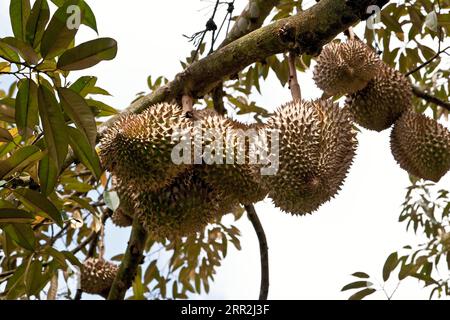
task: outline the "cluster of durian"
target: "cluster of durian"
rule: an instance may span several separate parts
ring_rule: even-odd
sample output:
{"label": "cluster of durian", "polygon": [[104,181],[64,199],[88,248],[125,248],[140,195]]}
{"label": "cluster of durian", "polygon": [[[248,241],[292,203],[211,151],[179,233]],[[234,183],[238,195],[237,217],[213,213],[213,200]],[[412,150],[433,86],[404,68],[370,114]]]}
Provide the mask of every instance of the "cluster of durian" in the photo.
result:
{"label": "cluster of durian", "polygon": [[327,96],[347,94],[346,106],[356,123],[369,130],[382,131],[393,126],[391,134],[391,150],[394,157],[401,167],[409,173],[417,177],[437,182],[450,168],[450,132],[436,121],[421,114],[414,113],[412,106],[412,91],[410,82],[403,74],[387,65],[378,58],[374,51],[358,39],[353,39],[343,43],[333,42],[324,47],[318,59],[314,74],[314,79],[318,87],[322,89]]}
{"label": "cluster of durian", "polygon": [[106,298],[107,297],[118,271],[118,266],[108,261],[102,259],[92,258],[88,258],[82,265],[80,269],[80,290],[86,293],[95,294],[100,295]]}
{"label": "cluster of durian", "polygon": [[[267,194],[262,183],[259,170],[248,161],[248,155],[244,155],[244,162],[231,161],[229,165],[224,158],[222,164],[197,163],[194,152],[188,157],[191,161],[187,164],[174,164],[171,157],[173,148],[180,141],[172,138],[178,135],[192,143],[190,150],[195,151],[196,147],[201,147],[201,156],[207,151],[212,154],[224,155],[224,150],[231,149],[237,155],[241,147],[238,137],[238,130],[242,128],[241,124],[232,121],[210,110],[196,111],[191,117],[187,117],[178,105],[163,103],[152,106],[140,115],[125,115],[106,132],[101,141],[100,155],[103,165],[114,175],[114,188],[118,192],[121,204],[112,217],[113,222],[120,226],[129,226],[134,218],[138,219],[149,233],[156,239],[179,237],[202,231],[208,223],[214,222],[224,214],[230,212],[241,203],[245,204],[262,200]],[[217,136],[224,137],[222,143],[217,145]],[[192,138],[195,134],[200,140]]]}

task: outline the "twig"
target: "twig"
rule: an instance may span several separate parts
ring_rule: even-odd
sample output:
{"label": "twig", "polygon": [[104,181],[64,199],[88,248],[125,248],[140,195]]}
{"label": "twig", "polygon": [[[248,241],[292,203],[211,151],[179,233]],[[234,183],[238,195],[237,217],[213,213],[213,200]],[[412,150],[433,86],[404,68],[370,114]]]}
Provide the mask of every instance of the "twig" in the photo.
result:
{"label": "twig", "polygon": [[412,86],[412,90],[414,94],[414,95],[436,105],[441,107],[449,111],[450,111],[450,102],[442,100],[424,91],[418,87],[416,86]]}
{"label": "twig", "polygon": [[[450,46],[444,49],[440,50],[432,57],[431,58],[415,68],[409,71],[405,74],[405,76],[409,76],[420,70],[432,62],[437,58],[443,53],[450,49]],[[439,44],[440,46],[440,43]]]}
{"label": "twig", "polygon": [[264,230],[259,219],[255,210],[254,205],[245,205],[249,220],[250,220],[256,232],[258,238],[260,250],[261,268],[261,280],[259,300],[267,300],[269,288],[269,270],[268,253],[268,249],[267,242]]}
{"label": "twig", "polygon": [[296,55],[292,52],[290,52],[288,57],[289,71],[289,86],[293,100],[296,100],[301,101],[301,93],[300,86],[298,82],[296,64]]}

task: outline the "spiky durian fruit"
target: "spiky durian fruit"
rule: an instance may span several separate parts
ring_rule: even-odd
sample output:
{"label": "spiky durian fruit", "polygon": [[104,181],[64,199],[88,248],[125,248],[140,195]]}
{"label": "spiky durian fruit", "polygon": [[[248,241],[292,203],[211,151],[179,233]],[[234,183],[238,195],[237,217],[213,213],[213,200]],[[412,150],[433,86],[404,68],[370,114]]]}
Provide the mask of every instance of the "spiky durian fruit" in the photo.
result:
{"label": "spiky durian fruit", "polygon": [[108,261],[102,259],[92,258],[88,258],[82,265],[80,269],[80,289],[84,292],[92,294],[97,294],[102,296],[107,297],[113,282],[118,270],[118,266]]}
{"label": "spiky durian fruit", "polygon": [[131,216],[129,216],[128,212],[121,206],[114,211],[114,212],[111,217],[113,224],[119,227],[128,227],[132,225],[133,220]]}
{"label": "spiky durian fruit", "polygon": [[191,120],[185,117],[180,107],[172,104],[163,103],[155,105],[138,115],[126,115],[115,123],[104,135],[101,141],[100,155],[105,168],[117,176],[134,191],[139,190],[157,190],[168,185],[175,177],[187,169],[188,165],[184,164],[177,165],[172,162],[171,156],[172,148],[179,142],[171,140],[173,135],[178,130],[185,132],[190,130]]}
{"label": "spiky durian fruit", "polygon": [[403,74],[387,65],[383,63],[374,78],[369,82],[365,88],[349,96],[346,101],[349,109],[357,123],[370,130],[381,131],[390,127],[406,110],[410,109],[412,101],[412,94],[411,85],[409,81]]}
{"label": "spiky durian fruit", "polygon": [[231,210],[234,205],[231,200],[227,195],[223,195],[206,183],[199,177],[196,169],[191,169],[175,179],[168,187],[156,192],[142,192],[136,195],[134,202],[136,215],[140,220],[145,228],[154,239],[177,238],[202,231],[207,225]]}
{"label": "spiky durian fruit", "polygon": [[[267,191],[262,182],[260,170],[257,160],[250,157],[250,145],[254,139],[258,138],[258,128],[233,121],[222,116],[211,110],[197,112],[198,126],[194,128],[194,132],[199,131],[201,126],[203,154],[203,160],[205,164],[199,172],[202,179],[216,189],[243,204],[248,204],[260,201],[267,195]],[[213,155],[209,158],[207,155]]]}
{"label": "spiky durian fruit", "polygon": [[429,118],[422,114],[409,111],[404,113],[394,126],[391,133],[391,148],[393,156],[402,168],[417,177],[438,182],[450,169],[450,131],[433,119]]}
{"label": "spiky durian fruit", "polygon": [[375,75],[380,65],[380,60],[375,52],[360,40],[356,39],[342,43],[332,42],[325,46],[318,58],[316,66],[314,70],[313,77],[317,86],[324,91],[324,93],[330,96],[336,95],[353,93],[364,88],[367,84]]}
{"label": "spiky durian fruit", "polygon": [[322,204],[334,196],[339,191],[354,157],[357,143],[356,138],[356,133],[353,129],[351,117],[345,109],[340,109],[338,105],[328,100],[317,100],[315,101],[296,101],[290,102],[281,107],[268,121],[267,126],[269,132],[274,130],[279,132],[279,171],[274,175],[264,176],[265,181],[270,188],[269,195],[276,206],[285,211],[298,215],[302,215],[313,212]]}

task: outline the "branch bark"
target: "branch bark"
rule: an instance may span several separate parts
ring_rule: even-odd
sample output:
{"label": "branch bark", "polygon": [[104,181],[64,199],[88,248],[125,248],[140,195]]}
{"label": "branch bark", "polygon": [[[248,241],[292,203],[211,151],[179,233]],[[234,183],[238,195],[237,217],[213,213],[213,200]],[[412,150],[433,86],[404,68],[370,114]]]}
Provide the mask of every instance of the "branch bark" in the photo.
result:
{"label": "branch bark", "polygon": [[450,111],[450,102],[442,100],[424,91],[418,87],[413,85],[412,88],[414,95],[436,105],[446,109],[446,110]]}
{"label": "branch bark", "polygon": [[143,251],[145,246],[147,235],[140,222],[136,217],[133,221],[132,229],[129,242],[125,253],[116,276],[113,283],[108,296],[107,300],[123,300],[127,291],[131,286],[136,275],[138,266],[144,261]]}
{"label": "branch bark", "polygon": [[267,300],[268,296],[269,286],[269,270],[268,253],[268,249],[267,242],[264,230],[255,210],[254,205],[245,205],[248,217],[252,224],[256,232],[258,238],[260,250],[261,270],[261,280],[259,300]]}

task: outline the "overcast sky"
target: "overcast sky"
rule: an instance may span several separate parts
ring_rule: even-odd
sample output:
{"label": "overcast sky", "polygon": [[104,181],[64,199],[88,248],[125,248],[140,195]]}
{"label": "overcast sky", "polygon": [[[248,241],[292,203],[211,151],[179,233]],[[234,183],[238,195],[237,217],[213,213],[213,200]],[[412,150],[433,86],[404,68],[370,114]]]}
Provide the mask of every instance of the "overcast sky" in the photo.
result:
{"label": "overcast sky", "polygon": [[[417,243],[418,238],[405,230],[405,225],[399,223],[398,219],[406,188],[409,184],[408,176],[395,162],[389,148],[389,129],[379,133],[364,130],[358,135],[359,145],[356,158],[342,191],[333,201],[327,203],[311,216],[295,217],[281,212],[274,207],[269,199],[257,204],[256,209],[265,229],[269,246],[270,276],[269,299],[347,299],[350,292],[341,293],[340,289],[352,279],[349,275],[356,271],[365,271],[381,280],[381,270],[387,255],[405,245]],[[96,15],[100,36],[114,37],[120,45],[116,60],[102,63],[85,72],[74,72],[71,76],[72,80],[85,73],[97,76],[99,80],[98,85],[108,90],[114,96],[103,100],[117,108],[125,108],[135,97],[136,93],[147,90],[146,80],[148,75],[156,76],[164,75],[170,79],[181,70],[179,60],[183,59],[193,48],[181,34],[190,34],[203,29],[214,1],[187,0],[179,1],[170,0],[160,1],[130,0],[124,1],[92,0],[88,2]],[[231,250],[219,269],[209,295],[192,298],[213,299],[254,299],[258,297],[260,270],[259,252],[256,234],[245,217],[236,224],[242,233],[242,251]],[[262,96],[253,95],[259,105],[271,111],[290,99],[289,90],[281,86],[273,74],[262,86]],[[118,229],[107,223],[106,258],[124,252],[130,229]],[[427,298],[429,291],[421,289],[421,285],[416,280],[405,281],[394,298]],[[316,98],[321,95],[311,78],[311,72],[299,75],[304,98]],[[0,37],[10,35],[8,12],[9,0],[0,0]],[[85,27],[79,33],[78,43],[97,36]],[[436,188],[449,187],[450,178],[448,173]],[[236,12],[240,12],[247,0],[236,0]],[[371,298],[385,299],[383,293],[376,293]],[[0,88],[5,88],[7,83],[0,81]]]}

